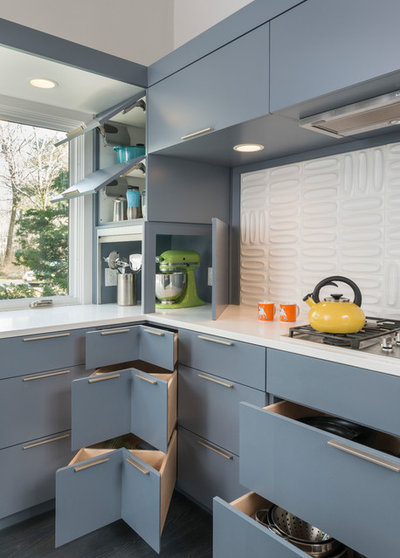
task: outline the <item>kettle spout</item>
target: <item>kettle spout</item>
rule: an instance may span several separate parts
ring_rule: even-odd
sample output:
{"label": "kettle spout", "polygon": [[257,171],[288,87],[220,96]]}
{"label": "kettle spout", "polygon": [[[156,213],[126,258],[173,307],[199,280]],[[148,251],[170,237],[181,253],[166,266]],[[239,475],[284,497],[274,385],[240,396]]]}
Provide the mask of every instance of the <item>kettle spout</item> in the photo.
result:
{"label": "kettle spout", "polygon": [[312,293],[308,293],[303,299],[308,305],[308,306],[312,307],[312,306],[316,305],[316,303],[313,299],[312,297]]}

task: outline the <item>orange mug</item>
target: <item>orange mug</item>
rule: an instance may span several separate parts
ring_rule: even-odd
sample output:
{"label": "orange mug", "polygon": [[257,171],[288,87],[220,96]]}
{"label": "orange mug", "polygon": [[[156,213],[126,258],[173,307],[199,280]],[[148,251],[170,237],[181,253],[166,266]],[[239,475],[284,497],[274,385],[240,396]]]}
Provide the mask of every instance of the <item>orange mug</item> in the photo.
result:
{"label": "orange mug", "polygon": [[276,312],[275,305],[273,302],[262,302],[258,303],[258,320],[261,321],[267,322],[268,321],[272,321],[274,320],[275,312]]}
{"label": "orange mug", "polygon": [[283,322],[296,322],[296,320],[299,314],[300,310],[298,305],[294,303],[289,303],[291,304],[280,304],[280,321]]}

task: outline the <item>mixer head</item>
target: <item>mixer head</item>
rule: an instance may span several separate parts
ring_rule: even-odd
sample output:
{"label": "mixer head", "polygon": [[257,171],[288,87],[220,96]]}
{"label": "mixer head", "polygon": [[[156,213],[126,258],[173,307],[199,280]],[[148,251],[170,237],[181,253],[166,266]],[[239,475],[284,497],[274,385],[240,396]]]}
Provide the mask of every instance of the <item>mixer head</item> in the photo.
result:
{"label": "mixer head", "polygon": [[176,271],[187,272],[187,271],[196,269],[200,267],[200,255],[195,250],[166,250],[156,260],[159,264],[160,273],[170,273]]}

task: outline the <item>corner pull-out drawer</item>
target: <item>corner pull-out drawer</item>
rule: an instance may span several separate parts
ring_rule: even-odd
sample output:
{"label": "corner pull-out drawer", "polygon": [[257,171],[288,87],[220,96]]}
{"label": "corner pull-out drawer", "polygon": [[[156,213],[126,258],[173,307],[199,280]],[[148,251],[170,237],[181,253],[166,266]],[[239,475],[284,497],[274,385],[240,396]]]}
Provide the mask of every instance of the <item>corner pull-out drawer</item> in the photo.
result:
{"label": "corner pull-out drawer", "polygon": [[23,337],[13,338],[8,338],[0,340],[0,353],[2,356],[0,364],[0,379],[23,375],[32,374],[36,372],[54,370],[83,364],[85,360],[85,340],[84,333],[80,330],[76,331],[66,331],[34,335],[27,335]]}
{"label": "corner pull-out drawer", "polygon": [[89,448],[81,449],[68,466],[57,471],[56,480],[57,484],[56,503],[56,547],[64,544],[121,518],[145,540],[156,552],[160,552],[160,537],[164,526],[176,480],[177,443],[176,445],[176,432],[172,437],[167,455],[157,450],[124,449],[110,450]]}
{"label": "corner pull-out drawer", "polygon": [[239,483],[239,457],[179,427],[178,478],[178,487],[208,509],[212,510],[212,500],[216,495],[228,500],[234,499],[244,492]]}
{"label": "corner pull-out drawer", "polygon": [[[400,415],[399,408],[400,384],[398,376],[383,373],[272,349],[268,349],[267,356],[267,392],[286,399],[352,420],[392,434],[400,436]],[[377,402],[384,402],[384,412]]]}
{"label": "corner pull-out drawer", "polygon": [[9,446],[69,429],[71,417],[71,380],[81,377],[85,367],[81,366],[11,378],[1,380],[0,389],[0,448]]}
{"label": "corner pull-out drawer", "polygon": [[54,475],[56,470],[71,458],[70,432],[62,432],[53,436],[34,440],[20,445],[13,446],[0,450],[0,477],[1,481],[0,500],[0,519],[55,498],[55,483]]}
{"label": "corner pull-out drawer", "polygon": [[400,498],[400,459],[390,453],[400,454],[400,439],[379,433],[371,443],[375,449],[351,441],[301,422],[297,419],[322,414],[286,401],[261,409],[243,402],[240,406],[240,448],[241,452],[240,477],[242,484],[248,487],[310,523],[314,524],[345,544],[370,558],[398,558],[398,542],[394,536],[399,522],[398,502]]}
{"label": "corner pull-out drawer", "polygon": [[139,330],[139,326],[124,326],[122,327],[86,332],[86,369],[92,369],[101,366],[106,366],[130,361],[138,359]]}
{"label": "corner pull-out drawer", "polygon": [[149,326],[140,326],[140,335],[139,354],[138,359],[171,371],[175,369],[175,365],[177,361],[177,349],[178,337],[177,333],[172,332],[162,329]]}
{"label": "corner pull-out drawer", "polygon": [[267,405],[267,396],[265,392],[253,389],[232,381],[224,379],[180,365],[179,370],[179,421],[183,427],[214,443],[227,449],[239,456],[239,402],[245,401],[261,407]]}
{"label": "corner pull-out drawer", "polygon": [[198,333],[185,330],[179,330],[179,361],[187,366],[225,378],[261,390],[265,391],[265,380],[266,348],[212,335]]}

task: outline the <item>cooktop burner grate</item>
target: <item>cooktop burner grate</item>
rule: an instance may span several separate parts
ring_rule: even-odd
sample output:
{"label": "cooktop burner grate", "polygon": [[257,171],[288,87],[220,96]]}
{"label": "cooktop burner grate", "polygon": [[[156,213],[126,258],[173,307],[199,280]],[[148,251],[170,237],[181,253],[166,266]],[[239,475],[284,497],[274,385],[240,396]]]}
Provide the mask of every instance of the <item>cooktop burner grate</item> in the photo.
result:
{"label": "cooktop burner grate", "polygon": [[378,339],[392,333],[400,332],[400,320],[378,318],[372,317],[367,317],[364,328],[358,332],[350,334],[341,334],[325,333],[314,330],[310,325],[296,326],[289,329],[289,337],[295,338],[305,335],[313,337],[317,340],[321,341],[326,344],[344,347],[347,347],[358,350],[363,342]]}

